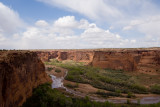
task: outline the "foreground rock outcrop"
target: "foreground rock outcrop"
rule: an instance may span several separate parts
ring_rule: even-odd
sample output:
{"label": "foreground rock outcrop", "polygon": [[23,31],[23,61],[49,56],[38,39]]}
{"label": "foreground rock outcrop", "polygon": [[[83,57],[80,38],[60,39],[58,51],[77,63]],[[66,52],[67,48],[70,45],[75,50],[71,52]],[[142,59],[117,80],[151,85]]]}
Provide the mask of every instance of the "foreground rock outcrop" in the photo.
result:
{"label": "foreground rock outcrop", "polygon": [[0,51],[0,107],[17,107],[22,105],[26,100],[26,98],[30,97],[32,94],[32,89],[43,83],[50,82],[51,82],[50,78],[46,75],[44,65],[35,52],[23,51]]}
{"label": "foreground rock outcrop", "polygon": [[79,62],[84,62],[88,64],[89,65],[102,68],[114,69],[117,70],[134,71],[152,74],[159,72],[160,72],[160,48],[147,48],[143,49],[104,49],[86,50],[37,50],[38,55],[41,59],[43,61],[49,61],[50,59],[54,59],[54,58],[61,61],[66,60],[73,60]]}

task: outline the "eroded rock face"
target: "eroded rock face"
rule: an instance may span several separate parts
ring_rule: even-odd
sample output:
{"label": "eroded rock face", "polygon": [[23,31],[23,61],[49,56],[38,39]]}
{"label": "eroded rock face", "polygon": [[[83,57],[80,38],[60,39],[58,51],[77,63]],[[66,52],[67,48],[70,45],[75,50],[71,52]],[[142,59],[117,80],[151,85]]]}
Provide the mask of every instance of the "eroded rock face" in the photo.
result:
{"label": "eroded rock face", "polygon": [[44,65],[35,52],[23,51],[1,51],[0,54],[0,107],[17,107],[22,105],[26,100],[26,98],[30,97],[32,94],[32,90],[39,85],[46,82],[51,82],[50,78],[46,75]]}
{"label": "eroded rock face", "polygon": [[61,52],[62,51],[58,52],[58,58],[57,59],[61,61],[66,60],[73,60],[79,62],[84,62],[88,63],[92,62],[93,58],[94,52],[90,51],[73,51]]}
{"label": "eroded rock face", "polygon": [[126,52],[103,52],[99,51],[101,52],[95,52],[95,54],[92,62],[92,66],[100,67],[102,68],[106,68],[118,70],[132,71],[136,70],[135,63],[135,61],[132,55]]}
{"label": "eroded rock face", "polygon": [[159,64],[160,60],[160,51],[145,51],[147,52],[142,52],[140,61],[139,62],[137,66],[137,71],[142,72],[153,73],[160,72],[160,62]]}
{"label": "eroded rock face", "polygon": [[51,59],[56,59],[60,61],[67,60],[73,60],[79,62],[84,62],[88,63],[92,62],[94,54],[94,52],[92,51],[77,51],[73,50],[71,51],[37,51],[37,53],[39,57],[43,62],[48,61]]}
{"label": "eroded rock face", "polygon": [[[147,73],[153,73],[160,72],[160,48],[149,48],[147,49],[108,49],[90,50],[64,50],[66,51],[59,50],[53,51],[55,50],[49,51],[39,51],[37,52],[39,57],[44,61],[49,61],[50,58],[55,58],[61,61],[66,60],[73,60],[79,62],[85,62],[90,65],[93,66],[104,68],[119,70],[132,71],[142,72]],[[50,53],[49,56],[48,58],[48,53]]]}
{"label": "eroded rock face", "polygon": [[92,62],[92,66],[97,66],[97,67],[113,69],[120,70],[130,71],[147,72],[156,73],[160,67],[159,61],[160,55],[160,51],[158,50],[154,51],[150,50],[150,51],[143,50],[139,50],[137,51],[130,51],[108,52],[95,52],[95,55]]}
{"label": "eroded rock face", "polygon": [[39,55],[41,60],[44,61],[49,61],[49,59],[53,59],[58,57],[58,51],[42,51],[44,52],[40,51],[37,51],[38,56]]}

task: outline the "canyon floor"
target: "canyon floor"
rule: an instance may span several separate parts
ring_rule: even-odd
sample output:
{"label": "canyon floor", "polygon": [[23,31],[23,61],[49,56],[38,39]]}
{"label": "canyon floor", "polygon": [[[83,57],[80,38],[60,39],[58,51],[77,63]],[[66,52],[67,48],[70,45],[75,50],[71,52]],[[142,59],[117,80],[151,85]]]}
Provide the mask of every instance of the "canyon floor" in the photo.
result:
{"label": "canyon floor", "polygon": [[72,93],[68,93],[63,89],[59,88],[59,91],[60,90],[67,95],[78,97],[83,97],[88,96],[93,100],[102,102],[107,100],[112,102],[119,103],[126,103],[128,99],[129,100],[134,103],[138,103],[139,99],[143,105],[144,104],[148,104],[144,102],[148,100],[142,99],[145,101],[142,101],[140,99],[144,98],[148,98],[150,97],[151,102],[149,103],[154,103],[154,100],[155,101],[159,102],[160,98],[159,91],[160,93],[160,85],[159,87],[160,81],[160,74],[153,75],[137,72],[130,72],[119,70],[104,69],[93,67],[87,66],[83,63],[71,61],[59,61],[55,59],[53,59],[49,62],[45,62],[46,69],[46,73],[49,75],[53,75],[57,77],[58,78],[63,77],[66,75],[66,71],[68,72],[63,82],[64,86],[68,89],[73,90]]}

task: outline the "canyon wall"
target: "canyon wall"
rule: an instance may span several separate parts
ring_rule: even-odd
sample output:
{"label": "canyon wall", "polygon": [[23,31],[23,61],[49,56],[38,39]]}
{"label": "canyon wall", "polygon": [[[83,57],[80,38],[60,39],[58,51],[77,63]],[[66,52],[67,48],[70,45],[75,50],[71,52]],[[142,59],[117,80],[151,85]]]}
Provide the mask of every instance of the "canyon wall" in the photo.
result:
{"label": "canyon wall", "polygon": [[72,60],[78,62],[84,62],[88,64],[89,64],[93,61],[94,51],[90,51],[89,49],[89,51],[85,50],[86,51],[72,50],[66,50],[68,51],[57,50],[55,51],[53,50],[49,51],[36,51],[39,57],[43,62],[50,61],[50,59],[56,59],[60,61],[68,60]]}
{"label": "canyon wall", "polygon": [[159,64],[160,58],[160,50],[135,50],[137,51],[131,50],[127,50],[123,51],[117,51],[105,52],[101,51],[99,52],[95,52],[94,57],[92,62],[92,66],[94,66],[104,68],[119,70],[130,71],[136,71],[146,73],[152,73],[160,72],[160,62]]}
{"label": "canyon wall", "polygon": [[144,49],[104,49],[86,50],[45,50],[41,50],[37,51],[38,55],[41,59],[43,61],[49,61],[50,59],[54,59],[54,58],[60,61],[67,60],[73,60],[79,62],[85,62],[89,65],[97,67],[104,68],[119,70],[130,71],[136,71],[145,73],[149,73],[153,74],[157,72],[160,72],[160,48],[148,48]]}
{"label": "canyon wall", "polygon": [[17,107],[22,105],[26,100],[26,98],[30,97],[32,94],[32,90],[39,85],[47,82],[51,82],[50,78],[46,75],[44,65],[35,52],[23,51],[0,51],[0,107]]}

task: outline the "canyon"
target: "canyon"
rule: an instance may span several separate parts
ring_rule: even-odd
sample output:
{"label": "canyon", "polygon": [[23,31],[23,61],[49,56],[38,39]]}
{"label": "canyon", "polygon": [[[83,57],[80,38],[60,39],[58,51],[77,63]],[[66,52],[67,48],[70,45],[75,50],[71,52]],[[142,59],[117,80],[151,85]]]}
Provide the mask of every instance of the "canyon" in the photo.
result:
{"label": "canyon", "polygon": [[72,60],[76,62],[81,62],[85,63],[85,65],[107,69],[121,70],[126,71],[134,72],[151,74],[152,75],[156,75],[160,73],[160,48],[144,48],[140,49],[86,49],[64,50],[22,50],[24,51],[16,50],[1,50],[0,53],[0,103],[0,107],[17,107],[22,105],[32,94],[33,89],[40,85],[41,84],[48,82],[53,82],[45,72],[45,66],[43,62],[47,62],[51,60],[51,59],[55,59],[59,61],[63,61]]}
{"label": "canyon", "polygon": [[33,50],[36,51],[39,57],[43,62],[48,61],[51,59],[56,59],[59,61],[72,60],[78,62],[83,62],[89,65],[96,67],[104,68],[108,69],[121,70],[134,72],[138,72],[150,74],[158,74],[156,73],[160,72],[160,48],[145,48],[139,49],[141,48],[137,48],[133,49],[90,49],[64,50]]}
{"label": "canyon", "polygon": [[35,52],[25,51],[14,51],[16,50],[8,51],[9,50],[2,51],[1,49],[0,54],[0,107],[17,107],[22,105],[26,100],[26,99],[32,95],[32,90],[38,86],[39,85],[48,82],[52,82],[48,75],[45,72],[45,67],[41,60],[40,60]]}

